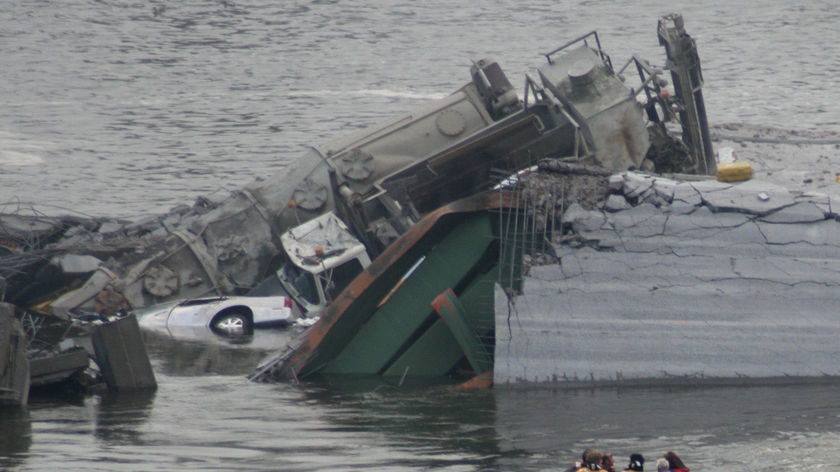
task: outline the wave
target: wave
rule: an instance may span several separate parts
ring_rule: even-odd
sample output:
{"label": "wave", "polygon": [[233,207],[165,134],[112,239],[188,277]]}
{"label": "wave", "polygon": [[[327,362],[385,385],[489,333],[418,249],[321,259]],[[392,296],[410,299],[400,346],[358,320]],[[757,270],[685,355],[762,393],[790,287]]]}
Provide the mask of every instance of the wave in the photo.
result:
{"label": "wave", "polygon": [[0,149],[0,165],[9,166],[29,166],[42,164],[45,160],[43,158],[35,154],[10,150]]}
{"label": "wave", "polygon": [[442,98],[446,95],[439,92],[427,92],[403,90],[385,89],[360,89],[358,90],[298,90],[289,93],[288,97],[295,97],[342,96],[371,96],[415,100],[434,100]]}

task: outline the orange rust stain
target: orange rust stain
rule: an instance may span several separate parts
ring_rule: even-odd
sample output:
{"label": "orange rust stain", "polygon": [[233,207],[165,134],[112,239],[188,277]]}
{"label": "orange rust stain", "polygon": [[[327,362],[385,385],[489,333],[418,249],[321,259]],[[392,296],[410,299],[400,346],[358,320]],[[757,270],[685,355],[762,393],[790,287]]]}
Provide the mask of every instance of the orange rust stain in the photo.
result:
{"label": "orange rust stain", "polygon": [[493,385],[493,371],[488,371],[475,376],[468,380],[458,385],[458,389],[482,389],[491,388]]}

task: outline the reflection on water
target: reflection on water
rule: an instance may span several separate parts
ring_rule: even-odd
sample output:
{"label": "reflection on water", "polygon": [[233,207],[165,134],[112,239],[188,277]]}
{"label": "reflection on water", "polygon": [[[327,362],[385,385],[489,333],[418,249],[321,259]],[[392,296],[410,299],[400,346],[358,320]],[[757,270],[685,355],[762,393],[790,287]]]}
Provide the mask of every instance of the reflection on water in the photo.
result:
{"label": "reflection on water", "polygon": [[291,338],[300,332],[295,329],[273,329],[257,330],[253,336],[227,337],[217,335],[203,327],[201,337],[175,337],[156,332],[144,331],[143,336],[147,351],[155,364],[155,370],[178,376],[189,376],[210,374],[229,375],[245,375],[251,372],[259,362],[269,353],[286,344]]}
{"label": "reflection on water", "polygon": [[148,420],[153,407],[155,391],[139,391],[137,392],[119,392],[106,394],[98,398],[99,402],[95,409],[95,428],[94,433],[97,438],[115,446],[136,444],[142,436],[141,429],[144,423]]}
{"label": "reflection on water", "polygon": [[323,410],[332,430],[381,435],[388,447],[402,453],[389,459],[387,454],[380,459],[420,469],[465,466],[478,469],[494,470],[501,456],[516,457],[517,451],[501,452],[495,425],[496,396],[492,390],[462,391],[450,386],[396,386],[384,384],[379,380],[344,379],[344,381],[306,386],[304,394],[308,400],[319,405]]}
{"label": "reflection on water", "polygon": [[32,442],[32,436],[30,415],[28,410],[23,408],[0,408],[0,469],[4,470],[11,469],[25,463],[30,446]]}

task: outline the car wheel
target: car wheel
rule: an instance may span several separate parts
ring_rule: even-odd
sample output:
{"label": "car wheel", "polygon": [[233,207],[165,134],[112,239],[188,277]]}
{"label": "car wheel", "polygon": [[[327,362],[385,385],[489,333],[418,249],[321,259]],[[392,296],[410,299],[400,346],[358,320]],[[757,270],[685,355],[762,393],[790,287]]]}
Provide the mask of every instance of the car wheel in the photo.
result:
{"label": "car wheel", "polygon": [[239,336],[253,334],[253,327],[247,314],[239,311],[233,311],[220,314],[215,317],[211,324],[211,329],[218,334],[229,336]]}

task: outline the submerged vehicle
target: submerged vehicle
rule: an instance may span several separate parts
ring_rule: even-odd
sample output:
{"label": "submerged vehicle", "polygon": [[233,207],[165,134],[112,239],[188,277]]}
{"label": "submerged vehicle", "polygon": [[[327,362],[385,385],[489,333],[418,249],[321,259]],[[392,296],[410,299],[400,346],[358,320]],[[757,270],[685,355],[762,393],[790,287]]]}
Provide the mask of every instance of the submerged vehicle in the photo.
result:
{"label": "submerged vehicle", "polygon": [[150,309],[139,317],[140,326],[146,329],[161,331],[177,331],[178,329],[204,327],[217,334],[228,336],[252,335],[254,328],[261,327],[286,326],[294,321],[291,299],[284,296],[249,297],[243,296],[225,296],[191,299],[156,310]]}
{"label": "submerged vehicle", "polygon": [[370,262],[365,248],[349,231],[344,223],[330,212],[291,229],[281,236],[281,243],[289,258],[274,274],[246,295],[204,297],[165,304],[140,311],[140,324],[143,328],[167,333],[174,336],[193,336],[196,330],[205,328],[218,335],[227,336],[252,335],[255,328],[284,327],[307,318],[311,321],[317,318],[321,312]]}

